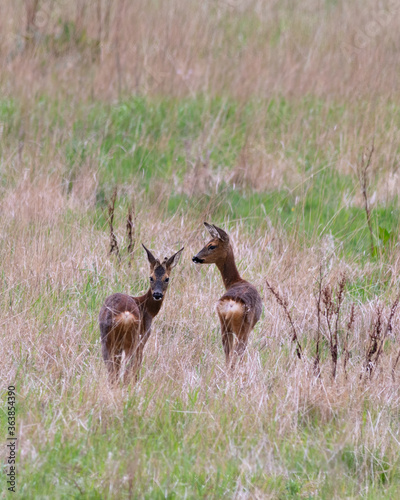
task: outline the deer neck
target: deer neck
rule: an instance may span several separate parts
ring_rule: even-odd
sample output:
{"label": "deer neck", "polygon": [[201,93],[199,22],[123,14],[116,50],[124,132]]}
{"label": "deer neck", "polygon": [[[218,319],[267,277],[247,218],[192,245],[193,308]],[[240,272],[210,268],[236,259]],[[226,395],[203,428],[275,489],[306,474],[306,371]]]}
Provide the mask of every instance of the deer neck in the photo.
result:
{"label": "deer neck", "polygon": [[217,266],[221,274],[225,288],[228,290],[232,285],[242,280],[242,279],[238,271],[236,266],[232,248],[229,246],[227,255],[225,259],[216,263]]}
{"label": "deer neck", "polygon": [[153,318],[158,314],[161,308],[164,298],[158,301],[154,300],[151,289],[151,287],[144,295],[138,298],[139,305],[144,314],[146,312]]}

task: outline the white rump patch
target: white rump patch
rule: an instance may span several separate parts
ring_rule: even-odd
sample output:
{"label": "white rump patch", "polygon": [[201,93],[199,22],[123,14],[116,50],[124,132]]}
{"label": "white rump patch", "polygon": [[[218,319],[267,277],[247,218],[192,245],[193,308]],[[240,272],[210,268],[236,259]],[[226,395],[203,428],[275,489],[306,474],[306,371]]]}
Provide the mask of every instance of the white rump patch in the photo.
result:
{"label": "white rump patch", "polygon": [[216,307],[218,313],[228,319],[232,318],[233,316],[240,315],[244,314],[244,305],[241,303],[231,299],[227,300],[222,300],[217,302]]}
{"label": "white rump patch", "polygon": [[138,320],[131,312],[128,311],[125,311],[115,318],[117,323],[122,323],[126,325],[139,321]]}

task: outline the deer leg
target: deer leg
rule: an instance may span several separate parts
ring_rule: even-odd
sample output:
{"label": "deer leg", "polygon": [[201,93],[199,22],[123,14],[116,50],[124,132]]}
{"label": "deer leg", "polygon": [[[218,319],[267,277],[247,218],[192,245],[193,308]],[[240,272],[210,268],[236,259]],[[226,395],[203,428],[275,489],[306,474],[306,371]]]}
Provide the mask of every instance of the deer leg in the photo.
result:
{"label": "deer leg", "polygon": [[111,382],[113,383],[118,381],[121,364],[121,353],[122,355],[121,347],[116,338],[112,320],[108,316],[104,321],[100,321],[101,340],[102,350],[102,354]]}
{"label": "deer leg", "polygon": [[139,336],[137,351],[137,368],[135,376],[137,381],[139,380],[141,365],[142,367],[143,357],[143,353],[145,345],[147,342],[150,336],[151,332],[151,323],[150,326],[147,326],[145,331],[144,334]]}
{"label": "deer leg", "polygon": [[103,359],[105,363],[108,373],[109,371],[110,377],[112,374],[113,370],[110,352],[107,345],[105,341],[102,341],[102,353]]}
{"label": "deer leg", "polygon": [[102,341],[102,353],[108,373],[112,382],[117,382],[118,380],[121,363],[121,351],[111,349],[111,345],[106,345],[109,344],[105,341]]}
{"label": "deer leg", "polygon": [[138,348],[135,352],[127,354],[130,357],[128,362],[126,368],[124,375],[124,383],[127,384],[133,379],[137,382],[139,377],[138,375],[140,370],[141,362],[140,350]]}
{"label": "deer leg", "polygon": [[134,376],[137,380],[137,374],[140,367],[140,346],[135,334],[134,342],[127,346],[125,350],[126,354],[126,359],[127,359],[124,376],[124,383],[129,383]]}
{"label": "deer leg", "polygon": [[231,353],[232,351],[234,338],[233,334],[229,331],[225,324],[221,321],[221,327],[222,343],[225,355],[226,363],[227,366],[229,366],[229,362]]}
{"label": "deer leg", "polygon": [[237,331],[237,338],[233,352],[233,357],[231,366],[231,370],[234,371],[238,359],[240,365],[242,363],[244,354],[247,346],[250,330],[249,326],[243,323]]}
{"label": "deer leg", "polygon": [[140,343],[137,350],[137,359],[135,376],[136,382],[138,382],[143,359],[143,354],[144,344]]}
{"label": "deer leg", "polygon": [[239,359],[239,364],[241,364],[243,360],[243,356],[247,346],[247,341],[242,340],[238,340],[235,345],[232,362],[231,366],[231,370],[234,371],[237,362]]}
{"label": "deer leg", "polygon": [[117,350],[113,355],[113,356],[112,360],[115,371],[115,378],[116,382],[118,382],[120,374],[121,369],[122,357],[122,350]]}

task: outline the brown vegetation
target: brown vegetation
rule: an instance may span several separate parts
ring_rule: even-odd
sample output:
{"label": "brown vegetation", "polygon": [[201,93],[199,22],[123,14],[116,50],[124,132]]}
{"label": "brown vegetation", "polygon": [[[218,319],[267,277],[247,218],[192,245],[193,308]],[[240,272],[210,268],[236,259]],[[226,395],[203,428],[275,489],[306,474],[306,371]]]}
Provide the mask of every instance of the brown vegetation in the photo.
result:
{"label": "brown vegetation", "polygon": [[[160,2],[95,0],[70,2],[53,2],[46,0],[2,2],[0,26],[0,57],[6,64],[1,79],[2,89],[12,89],[27,97],[45,89],[55,94],[65,93],[80,99],[91,96],[112,99],[124,93],[172,94],[177,96],[190,95],[200,92],[216,95],[227,92],[235,97],[246,98],[252,95],[301,95],[340,96],[352,99],[356,96],[376,94],[395,96],[398,92],[397,78],[399,71],[398,46],[399,18],[397,1],[388,1],[377,8],[376,1],[333,2],[329,9],[320,0],[308,0],[295,3],[284,0],[277,2],[249,0],[228,2],[220,0],[202,2],[201,9],[196,1],[169,0]],[[82,71],[91,75],[82,79]]]}

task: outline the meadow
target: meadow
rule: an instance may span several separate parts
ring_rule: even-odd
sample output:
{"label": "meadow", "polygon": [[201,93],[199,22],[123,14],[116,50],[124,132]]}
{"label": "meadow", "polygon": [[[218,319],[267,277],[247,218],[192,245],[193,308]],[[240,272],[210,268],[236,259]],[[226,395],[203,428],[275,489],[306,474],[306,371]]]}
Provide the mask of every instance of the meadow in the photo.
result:
{"label": "meadow", "polygon": [[[7,386],[16,386],[18,447],[16,499],[224,498],[245,499],[394,499],[400,496],[400,317],[399,313],[400,135],[399,49],[400,9],[396,2],[321,0],[144,1],[111,0],[5,0],[0,7],[0,226],[1,330],[0,353],[2,465],[7,458]],[[101,354],[98,315],[105,298],[116,291],[136,295],[147,291],[149,270],[142,242],[160,258],[186,246],[145,349],[139,384],[110,386]],[[220,225],[230,234],[240,274],[258,287],[264,301],[263,315],[252,333],[243,364],[233,375],[226,372],[215,302],[223,293],[222,279],[214,266],[195,267],[190,258],[209,240],[203,221]],[[115,190],[114,226],[121,256],[110,255],[109,204]],[[128,210],[133,210],[133,251],[129,253],[126,227]],[[6,473],[0,475],[0,498],[8,498]],[[298,357],[294,331],[302,350]]]}

